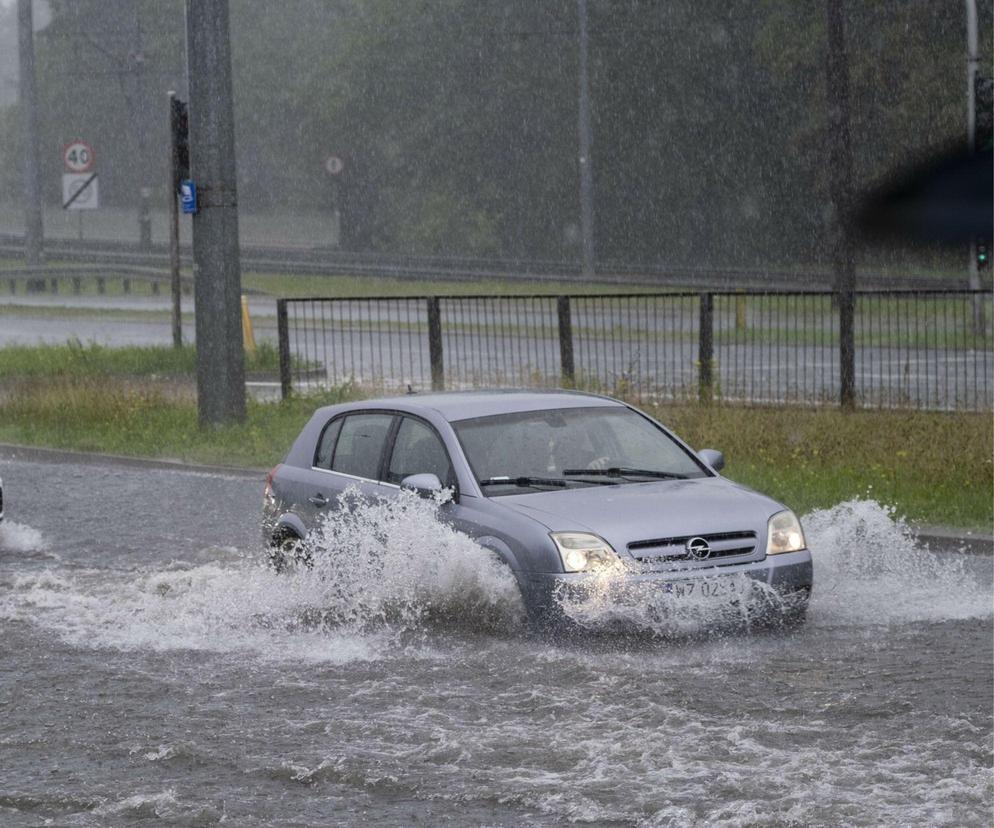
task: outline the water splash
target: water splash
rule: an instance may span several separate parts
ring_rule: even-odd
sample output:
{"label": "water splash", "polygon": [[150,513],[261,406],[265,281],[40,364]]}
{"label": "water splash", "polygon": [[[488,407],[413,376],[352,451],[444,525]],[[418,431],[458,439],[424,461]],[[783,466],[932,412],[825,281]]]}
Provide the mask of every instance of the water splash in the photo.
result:
{"label": "water splash", "polygon": [[48,548],[48,544],[41,532],[29,526],[9,521],[0,522],[0,550],[8,552],[21,553],[43,551]]}
{"label": "water splash", "polygon": [[512,573],[496,556],[440,520],[440,510],[445,509],[445,495],[431,501],[403,490],[396,499],[367,502],[356,488],[342,494],[339,510],[323,522],[304,544],[304,553],[312,563],[309,569],[297,569],[296,577],[304,582],[320,582],[323,596],[323,620],[330,624],[360,627],[396,624],[409,628],[419,627],[426,621],[494,631],[521,619],[520,590]]}
{"label": "water splash", "polygon": [[675,573],[672,583],[646,582],[633,585],[626,580],[624,567],[618,570],[602,572],[578,588],[559,591],[556,596],[558,606],[568,619],[588,631],[645,634],[666,638],[720,635],[770,621],[790,607],[786,599],[766,584],[740,574],[681,582]]}
{"label": "water splash", "polygon": [[73,644],[129,650],[254,651],[265,656],[341,663],[379,658],[391,651],[412,645],[412,633],[421,634],[430,626],[449,625],[492,632],[519,625],[522,609],[515,576],[489,552],[439,520],[444,504],[404,492],[394,501],[366,503],[354,489],[343,496],[343,509],[309,536],[305,549],[313,564],[281,575],[273,571],[257,552],[228,561],[197,565],[180,563],[135,577],[133,573],[110,574],[105,570],[42,570],[16,576],[10,591],[0,595],[0,617],[45,625]]}
{"label": "water splash", "polygon": [[896,518],[893,509],[871,500],[853,499],[824,510],[816,510],[802,519],[815,562],[815,586],[811,608],[811,621],[820,625],[861,625],[985,617],[993,614],[991,583],[967,571],[967,557],[957,553],[931,551],[904,521]]}
{"label": "water splash", "polygon": [[[304,550],[313,563],[280,575],[269,569],[258,552],[230,551],[208,564],[180,563],[140,573],[53,567],[14,574],[0,594],[0,619],[18,620],[46,627],[79,647],[104,647],[130,651],[198,650],[218,652],[249,651],[267,658],[341,663],[382,658],[401,650],[426,652],[427,636],[441,628],[495,633],[520,630],[523,611],[515,578],[492,554],[439,519],[445,504],[404,492],[395,500],[369,503],[355,491],[346,494],[341,509],[308,539]],[[990,616],[991,585],[966,568],[967,555],[929,552],[883,505],[856,499],[803,518],[815,562],[815,588],[808,619],[809,627],[857,626]],[[715,597],[710,589],[674,598],[652,586],[633,587],[608,571],[583,595],[562,597],[566,613],[585,625],[626,626],[663,636],[723,633],[729,623],[739,627],[782,599],[762,584],[743,577],[721,579],[727,594]],[[8,523],[7,534],[28,547],[45,543],[35,530]]]}
{"label": "water splash", "polygon": [[[930,551],[905,522],[895,517],[894,510],[871,500],[853,499],[824,510],[817,510],[802,518],[814,562],[814,588],[807,623],[818,626],[887,624],[990,616],[993,610],[991,585],[967,570],[965,555]],[[697,581],[689,595],[676,579],[663,591],[658,583],[631,586],[626,579],[627,570],[621,565],[602,572],[578,590],[560,593],[556,599],[566,616],[585,628],[595,630],[630,629],[664,637],[722,633],[751,624],[770,610],[784,609],[783,598],[765,584],[739,575]]]}

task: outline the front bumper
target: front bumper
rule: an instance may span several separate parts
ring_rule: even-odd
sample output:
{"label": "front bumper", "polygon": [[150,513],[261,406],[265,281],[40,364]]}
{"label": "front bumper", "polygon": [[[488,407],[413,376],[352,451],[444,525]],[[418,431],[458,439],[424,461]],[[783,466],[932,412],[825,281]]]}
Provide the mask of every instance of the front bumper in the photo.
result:
{"label": "front bumper", "polygon": [[604,575],[600,573],[568,573],[534,574],[523,579],[522,590],[533,615],[548,620],[568,620],[570,607],[583,609],[585,604],[606,613],[623,616],[625,608],[640,611],[652,604],[666,604],[671,596],[690,596],[701,605],[715,606],[715,599],[732,601],[742,598],[745,591],[753,593],[758,605],[770,614],[803,613],[813,584],[813,566],[810,551],[803,551],[766,557],[762,560],[734,565],[663,571],[642,572],[626,571]]}

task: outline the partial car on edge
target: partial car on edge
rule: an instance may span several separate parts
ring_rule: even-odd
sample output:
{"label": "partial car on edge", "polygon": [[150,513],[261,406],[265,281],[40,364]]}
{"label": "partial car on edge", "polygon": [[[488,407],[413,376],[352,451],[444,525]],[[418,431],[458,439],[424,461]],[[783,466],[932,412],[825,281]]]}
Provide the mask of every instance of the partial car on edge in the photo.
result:
{"label": "partial car on edge", "polygon": [[655,419],[616,399],[575,392],[494,391],[421,394],[348,403],[318,409],[297,438],[284,461],[269,473],[264,502],[264,536],[276,569],[289,567],[300,541],[324,519],[332,520],[340,497],[349,486],[369,497],[394,497],[404,487],[428,495],[449,487],[453,498],[439,509],[442,519],[496,554],[514,573],[531,619],[555,622],[560,614],[557,595],[578,591],[608,568],[626,584],[673,594],[722,595],[722,588],[751,578],[777,599],[768,603],[772,620],[795,626],[804,620],[813,578],[812,560],[799,520],[786,506],[719,475],[724,457],[710,448],[695,452]]}

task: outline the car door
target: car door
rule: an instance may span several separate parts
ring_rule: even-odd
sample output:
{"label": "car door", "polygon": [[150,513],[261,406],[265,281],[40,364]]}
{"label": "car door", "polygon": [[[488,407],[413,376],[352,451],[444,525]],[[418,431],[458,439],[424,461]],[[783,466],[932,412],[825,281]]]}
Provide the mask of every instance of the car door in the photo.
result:
{"label": "car door", "polygon": [[379,482],[385,451],[396,424],[397,417],[394,413],[367,411],[343,414],[328,423],[318,441],[312,468],[304,475],[303,486],[297,498],[301,515],[309,527],[314,527],[322,517],[335,509],[342,494],[349,486],[354,487],[367,497],[374,497],[382,491]]}
{"label": "car door", "polygon": [[[404,478],[416,474],[432,473],[436,475],[444,487],[458,490],[458,477],[454,469],[450,454],[435,428],[419,418],[409,415],[403,415],[392,440],[382,488],[396,495]],[[480,502],[474,496],[466,497],[466,502],[461,502],[458,494],[454,500],[442,505],[438,512],[438,519],[475,540],[483,536],[501,535],[499,531],[480,523],[480,511],[468,504]]]}
{"label": "car door", "polygon": [[389,460],[387,464],[384,480],[387,486],[395,490],[405,478],[415,474],[435,474],[444,487],[454,487],[456,483],[455,473],[447,451],[441,439],[433,427],[416,417],[405,415],[401,419],[392,442]]}

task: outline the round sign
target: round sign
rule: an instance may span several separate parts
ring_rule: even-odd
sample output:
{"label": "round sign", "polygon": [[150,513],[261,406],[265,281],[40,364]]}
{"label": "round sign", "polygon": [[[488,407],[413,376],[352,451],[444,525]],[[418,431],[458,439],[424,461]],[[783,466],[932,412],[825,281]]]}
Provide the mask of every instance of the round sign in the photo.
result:
{"label": "round sign", "polygon": [[90,171],[94,163],[94,155],[92,147],[85,142],[77,140],[70,143],[64,147],[63,156],[65,169],[70,172],[81,173]]}
{"label": "round sign", "polygon": [[324,163],[324,168],[327,173],[332,176],[339,175],[344,169],[344,162],[340,157],[334,156],[329,156]]}

